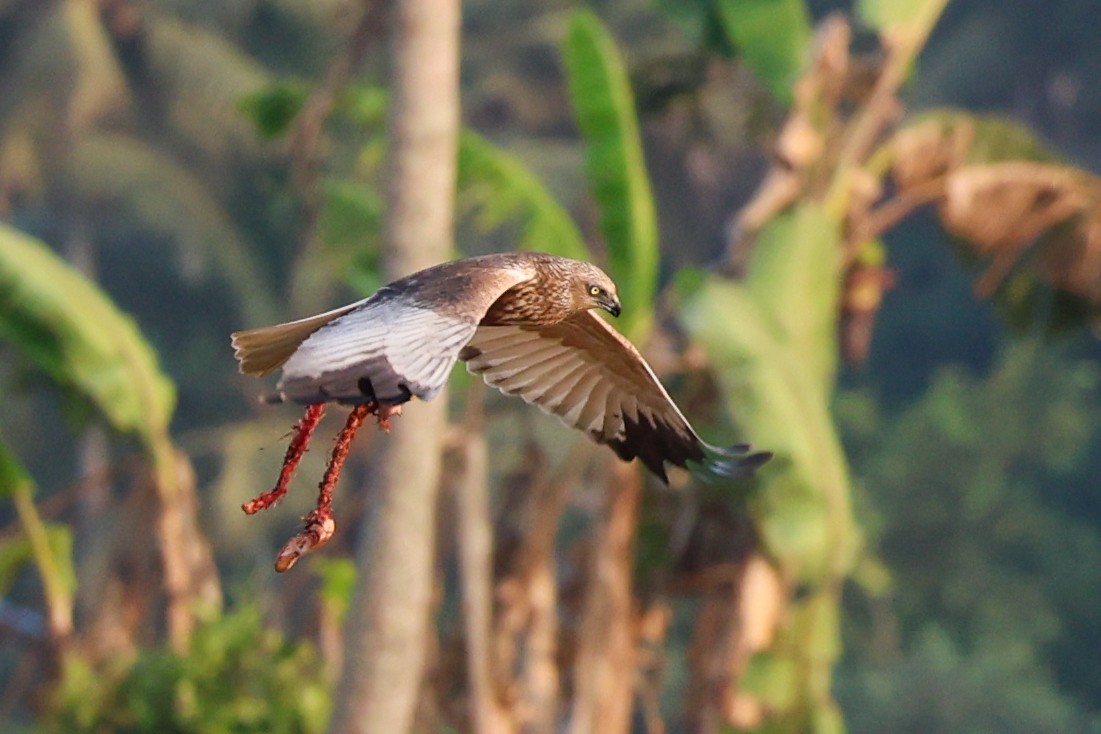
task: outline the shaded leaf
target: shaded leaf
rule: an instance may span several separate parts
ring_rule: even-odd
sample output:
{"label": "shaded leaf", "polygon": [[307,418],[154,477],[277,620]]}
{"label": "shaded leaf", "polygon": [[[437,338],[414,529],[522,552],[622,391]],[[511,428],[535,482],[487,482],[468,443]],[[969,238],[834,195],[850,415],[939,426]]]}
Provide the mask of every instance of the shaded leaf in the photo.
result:
{"label": "shaded leaf", "polygon": [[739,50],[747,65],[777,98],[789,104],[793,97],[793,85],[805,63],[813,34],[809,14],[803,0],[715,0],[715,11],[723,29],[733,46]]}
{"label": "shaded leaf", "polygon": [[991,296],[1011,268],[1024,258],[1026,251],[1040,236],[1034,262],[1036,270],[1045,280],[1061,290],[1086,299],[1095,306],[1101,305],[1101,179],[1069,167],[1030,163],[1003,163],[961,168],[949,175],[940,209],[942,221],[949,231],[967,241],[978,255],[992,259],[990,268],[979,280],[976,287],[980,295]]}
{"label": "shaded leaf", "polygon": [[484,231],[496,229],[506,222],[516,220],[521,223],[520,249],[546,252],[576,259],[589,260],[590,256],[582,236],[572,218],[555,200],[543,184],[521,161],[474,132],[464,130],[459,138],[458,185],[460,200],[477,207],[477,222]]}
{"label": "shaded leaf", "polygon": [[978,294],[986,298],[999,293],[1011,312],[1031,311],[1037,277],[1065,294],[1097,307],[1101,300],[1101,178],[1058,162],[1058,157],[1024,127],[995,118],[984,118],[953,111],[942,111],[925,116],[897,133],[889,144],[892,170],[901,197],[925,197],[936,202],[945,228],[960,239],[968,258],[987,261],[988,267],[975,284]]}
{"label": "shaded leaf", "polygon": [[33,31],[22,41],[23,52],[11,55],[12,68],[4,76],[4,88],[0,98],[0,119],[10,119],[11,110],[31,99],[47,99],[55,115],[63,116],[69,133],[80,132],[106,120],[117,121],[127,115],[132,101],[123,72],[115,55],[111,39],[101,23],[98,9],[92,4],[71,0],[52,4],[42,22],[33,25]]}
{"label": "shaded leaf", "polygon": [[9,498],[20,488],[27,488],[33,491],[33,482],[28,472],[4,443],[0,441],[0,497]]}
{"label": "shaded leaf", "polygon": [[282,80],[263,89],[247,95],[238,102],[238,108],[253,122],[261,136],[269,138],[276,138],[286,133],[294,119],[306,102],[309,92],[305,84],[287,80]]}
{"label": "shaded leaf", "polygon": [[245,154],[257,154],[261,150],[251,124],[239,111],[240,101],[268,87],[271,80],[266,70],[231,43],[203,29],[164,16],[149,14],[145,39],[149,78],[156,79],[158,96],[165,101],[165,118],[172,131],[194,149],[203,152],[211,161],[228,163]]}
{"label": "shaded leaf", "polygon": [[[49,559],[46,564],[47,572],[56,577],[57,587],[63,595],[63,599],[70,602],[77,585],[76,573],[73,563],[73,538],[71,528],[62,523],[43,523],[45,543],[44,548],[48,549]],[[0,541],[0,595],[8,594],[20,571],[29,564],[37,563],[40,576],[44,571],[39,558],[36,558],[34,545],[26,534],[21,534]],[[0,491],[4,491],[1,484]],[[47,587],[53,583],[46,583]]]}
{"label": "shaded leaf", "polygon": [[233,289],[246,324],[277,322],[281,311],[247,244],[224,209],[206,185],[188,168],[139,139],[121,135],[100,134],[83,138],[73,146],[66,168],[69,194],[88,207],[101,207],[108,203],[118,208],[116,215],[105,223],[125,230],[141,230],[169,234],[179,245],[182,258],[201,254],[200,266],[208,262],[223,275],[224,282]]}
{"label": "shaded leaf", "polygon": [[927,182],[961,165],[1019,160],[1040,161],[1055,163],[1060,161],[1057,154],[1028,128],[1006,118],[974,115],[960,111],[948,109],[933,111],[920,115],[893,134],[888,144],[892,176],[897,186],[904,191]]}
{"label": "shaded leaf", "polygon": [[0,496],[10,499],[16,510],[22,533],[17,538],[0,544],[0,593],[5,593],[21,566],[32,560],[37,568],[46,600],[50,631],[54,634],[64,636],[72,631],[73,594],[76,587],[76,576],[73,564],[72,531],[65,524],[44,522],[33,501],[35,486],[29,475],[4,443],[0,441]]}

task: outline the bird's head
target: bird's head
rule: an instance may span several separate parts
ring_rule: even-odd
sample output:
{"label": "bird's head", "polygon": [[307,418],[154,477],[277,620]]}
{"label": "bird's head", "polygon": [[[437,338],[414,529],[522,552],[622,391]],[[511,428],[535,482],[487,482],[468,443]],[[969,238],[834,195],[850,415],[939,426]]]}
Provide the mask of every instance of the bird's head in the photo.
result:
{"label": "bird's head", "polygon": [[615,284],[607,274],[597,267],[588,263],[583,263],[584,267],[574,280],[574,286],[572,295],[575,307],[579,310],[587,310],[598,308],[606,311],[614,316],[618,317],[621,312],[621,305]]}

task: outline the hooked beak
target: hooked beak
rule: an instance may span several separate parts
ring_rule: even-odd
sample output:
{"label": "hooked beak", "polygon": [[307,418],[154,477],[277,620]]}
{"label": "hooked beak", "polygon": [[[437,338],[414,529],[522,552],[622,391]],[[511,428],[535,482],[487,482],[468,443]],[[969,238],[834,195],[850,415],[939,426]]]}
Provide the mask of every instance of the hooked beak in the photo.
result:
{"label": "hooked beak", "polygon": [[600,306],[614,317],[619,317],[621,313],[621,305],[617,297],[613,295],[609,295],[605,301]]}

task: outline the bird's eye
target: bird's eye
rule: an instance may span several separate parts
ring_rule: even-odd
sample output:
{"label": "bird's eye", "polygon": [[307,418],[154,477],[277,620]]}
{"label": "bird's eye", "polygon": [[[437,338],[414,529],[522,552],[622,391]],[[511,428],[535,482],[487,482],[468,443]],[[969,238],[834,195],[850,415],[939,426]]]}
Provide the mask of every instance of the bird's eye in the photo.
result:
{"label": "bird's eye", "polygon": [[603,293],[603,289],[599,286],[593,285],[589,287],[589,291],[590,295],[595,297],[599,296]]}

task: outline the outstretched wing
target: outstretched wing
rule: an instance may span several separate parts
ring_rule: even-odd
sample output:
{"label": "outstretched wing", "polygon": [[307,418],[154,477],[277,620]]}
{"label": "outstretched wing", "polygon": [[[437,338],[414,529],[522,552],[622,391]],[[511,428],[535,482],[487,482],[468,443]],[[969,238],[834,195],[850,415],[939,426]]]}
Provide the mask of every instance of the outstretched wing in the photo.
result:
{"label": "outstretched wing", "polygon": [[481,375],[488,384],[508,394],[517,395],[584,432],[596,442],[607,444],[625,461],[638,457],[655,475],[667,482],[665,462],[690,469],[700,476],[746,477],[772,456],[768,453],[749,453],[749,446],[740,445],[725,449],[709,445],[700,439],[636,348],[594,312],[584,312],[553,326],[480,326],[460,355],[471,372]]}
{"label": "outstretched wing", "polygon": [[286,323],[233,333],[231,339],[235,357],[239,363],[240,371],[245,374],[260,376],[268,374],[282,366],[308,336],[326,324],[363,305],[366,301],[361,301],[322,314]]}
{"label": "outstretched wing", "polygon": [[380,404],[403,404],[414,396],[424,400],[433,398],[446,383],[459,351],[469,340],[477,328],[477,320],[444,314],[432,308],[421,308],[398,297],[370,302],[322,327],[307,338],[284,365],[278,388],[284,399],[305,404],[333,400],[344,403],[376,402]]}
{"label": "outstretched wing", "polygon": [[461,348],[470,340],[490,305],[510,288],[532,276],[528,269],[503,267],[456,267],[457,263],[446,263],[386,286],[366,300],[309,319],[233,334],[233,343],[243,371],[263,375],[281,366],[283,371],[278,387],[282,400],[308,404],[322,402],[401,404],[415,396],[428,401],[444,387]]}

